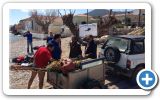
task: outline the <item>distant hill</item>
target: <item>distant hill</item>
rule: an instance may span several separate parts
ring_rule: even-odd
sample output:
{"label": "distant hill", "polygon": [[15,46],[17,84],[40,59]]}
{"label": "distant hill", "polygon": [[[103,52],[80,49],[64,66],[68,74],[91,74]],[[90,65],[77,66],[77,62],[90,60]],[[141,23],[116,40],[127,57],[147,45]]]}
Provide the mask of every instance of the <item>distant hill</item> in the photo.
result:
{"label": "distant hill", "polygon": [[[93,10],[89,12],[88,11],[88,15],[96,17],[101,16],[103,16],[109,13],[109,10],[101,9],[96,9],[94,10]],[[85,12],[85,14],[86,14],[86,13]]]}
{"label": "distant hill", "polygon": [[[109,10],[105,9],[96,9],[91,11],[87,14],[89,15],[94,17],[103,16],[109,14]],[[113,13],[118,14],[124,14],[126,12],[120,11],[113,11]],[[86,14],[88,13],[84,13]],[[132,12],[131,11],[131,13],[132,13]]]}

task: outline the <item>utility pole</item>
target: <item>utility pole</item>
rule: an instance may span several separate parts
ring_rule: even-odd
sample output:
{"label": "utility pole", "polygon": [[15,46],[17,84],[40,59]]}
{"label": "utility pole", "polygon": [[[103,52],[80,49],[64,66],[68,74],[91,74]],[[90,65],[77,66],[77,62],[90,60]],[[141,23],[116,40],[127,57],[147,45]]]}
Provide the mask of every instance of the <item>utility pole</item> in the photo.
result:
{"label": "utility pole", "polygon": [[88,23],[88,8],[87,10],[87,25]]}
{"label": "utility pole", "polygon": [[125,18],[124,23],[125,21],[125,27],[127,22],[126,19],[127,9],[125,9]]}
{"label": "utility pole", "polygon": [[139,9],[139,14],[138,23],[138,27],[140,27],[141,21],[141,9]]}
{"label": "utility pole", "polygon": [[[109,16],[108,14],[109,18],[109,23],[111,21],[112,9],[109,10]],[[108,29],[108,34],[111,35],[113,34],[111,34],[109,29],[111,28],[109,26]]]}

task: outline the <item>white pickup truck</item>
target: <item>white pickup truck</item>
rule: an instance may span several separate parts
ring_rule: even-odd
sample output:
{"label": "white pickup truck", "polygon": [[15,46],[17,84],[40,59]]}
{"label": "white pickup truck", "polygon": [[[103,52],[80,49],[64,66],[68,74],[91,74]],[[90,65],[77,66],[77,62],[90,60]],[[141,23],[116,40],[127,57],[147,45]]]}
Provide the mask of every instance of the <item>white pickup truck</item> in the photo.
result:
{"label": "white pickup truck", "polygon": [[136,77],[139,71],[145,68],[145,37],[143,36],[124,35],[119,35],[117,36],[110,36],[107,40],[103,45],[101,48],[101,52],[99,53],[99,57],[105,57],[106,61],[112,63],[108,63],[109,67],[110,67],[119,73],[124,75],[128,77],[134,82],[136,82]]}

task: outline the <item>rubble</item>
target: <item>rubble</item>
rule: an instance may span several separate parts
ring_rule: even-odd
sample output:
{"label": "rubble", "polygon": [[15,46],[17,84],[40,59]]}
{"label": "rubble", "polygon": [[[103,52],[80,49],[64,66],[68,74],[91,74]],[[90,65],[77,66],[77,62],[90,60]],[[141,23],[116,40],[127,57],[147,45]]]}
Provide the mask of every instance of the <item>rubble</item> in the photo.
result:
{"label": "rubble", "polygon": [[145,28],[137,27],[139,28],[137,28],[131,32],[127,34],[130,35],[145,35]]}

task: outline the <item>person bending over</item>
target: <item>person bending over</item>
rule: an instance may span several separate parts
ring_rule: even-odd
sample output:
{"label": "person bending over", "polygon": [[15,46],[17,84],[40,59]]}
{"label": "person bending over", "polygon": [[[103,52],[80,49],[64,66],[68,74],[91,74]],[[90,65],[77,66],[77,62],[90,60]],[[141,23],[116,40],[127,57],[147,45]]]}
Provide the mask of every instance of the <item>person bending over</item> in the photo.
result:
{"label": "person bending over", "polygon": [[[52,44],[49,43],[47,46],[48,47],[40,47],[36,52],[33,58],[34,60],[34,66],[37,68],[45,68],[48,64],[53,59],[52,56],[51,52],[52,52],[54,48]],[[32,71],[31,76],[28,83],[28,88],[29,90],[31,86],[33,82],[33,81],[37,74],[38,74],[39,82],[39,89],[42,89],[43,87],[43,85],[45,73],[44,71]]]}

